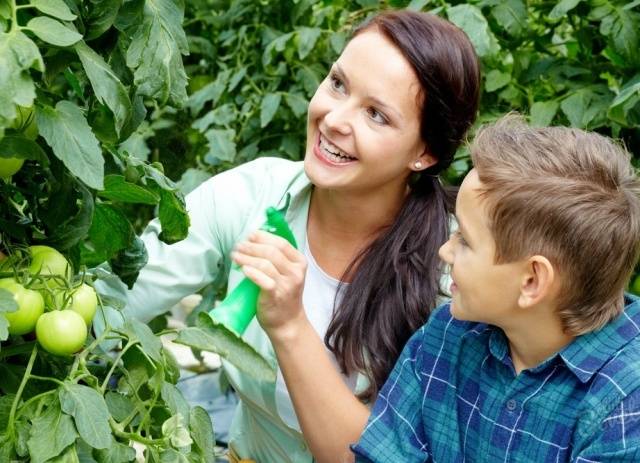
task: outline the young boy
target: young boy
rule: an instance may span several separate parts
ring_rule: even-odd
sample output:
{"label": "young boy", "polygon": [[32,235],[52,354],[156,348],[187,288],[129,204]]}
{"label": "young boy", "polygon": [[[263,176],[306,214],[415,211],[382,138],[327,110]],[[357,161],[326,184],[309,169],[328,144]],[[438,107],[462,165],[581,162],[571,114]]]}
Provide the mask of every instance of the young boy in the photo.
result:
{"label": "young boy", "polygon": [[480,132],[470,147],[474,167],[462,184],[456,203],[458,230],[440,249],[441,258],[451,266],[451,302],[435,310],[428,323],[411,338],[380,393],[359,444],[352,446],[358,462],[419,462],[640,462],[640,301],[622,293],[638,258],[640,246],[640,184],[625,150],[603,136],[567,128],[529,128],[517,117],[509,116]]}

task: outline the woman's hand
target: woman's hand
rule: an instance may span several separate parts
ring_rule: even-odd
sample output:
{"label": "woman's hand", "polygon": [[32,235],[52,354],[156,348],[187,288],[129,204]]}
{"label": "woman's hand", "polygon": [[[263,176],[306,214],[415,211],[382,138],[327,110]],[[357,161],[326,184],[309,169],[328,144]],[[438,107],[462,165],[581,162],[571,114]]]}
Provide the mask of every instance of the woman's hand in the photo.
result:
{"label": "woman's hand", "polygon": [[284,239],[280,237],[264,231],[259,230],[251,234],[247,241],[242,242],[237,245],[231,255],[233,261],[241,267],[245,275],[261,288],[258,304],[257,318],[263,328],[272,339],[285,337],[291,334],[306,318],[302,304],[302,297],[306,268],[306,261],[303,255]]}

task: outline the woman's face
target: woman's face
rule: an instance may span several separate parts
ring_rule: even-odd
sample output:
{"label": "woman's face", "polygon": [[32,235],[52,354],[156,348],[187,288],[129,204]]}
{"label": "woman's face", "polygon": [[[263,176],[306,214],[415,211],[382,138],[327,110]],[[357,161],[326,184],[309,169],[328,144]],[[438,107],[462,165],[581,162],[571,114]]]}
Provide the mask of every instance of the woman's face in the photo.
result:
{"label": "woman's face", "polygon": [[415,162],[420,161],[423,169],[437,162],[428,152],[420,136],[420,116],[423,96],[416,75],[409,63],[388,39],[374,29],[360,34],[352,39],[317,90],[309,105],[305,170],[315,187],[363,192],[405,192],[408,175],[416,169]]}

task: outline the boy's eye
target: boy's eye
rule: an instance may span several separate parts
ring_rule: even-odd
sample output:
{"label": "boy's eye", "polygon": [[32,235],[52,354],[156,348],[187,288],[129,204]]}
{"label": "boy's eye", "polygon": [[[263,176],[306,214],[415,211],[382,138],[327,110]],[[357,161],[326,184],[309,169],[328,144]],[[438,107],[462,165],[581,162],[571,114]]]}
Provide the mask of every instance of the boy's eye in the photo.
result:
{"label": "boy's eye", "polygon": [[454,236],[458,243],[465,247],[469,245],[468,244],[464,238],[459,230],[457,230],[454,232]]}
{"label": "boy's eye", "polygon": [[386,124],[389,122],[388,121],[384,114],[380,112],[376,109],[374,107],[370,107],[367,109],[367,113],[371,119],[375,122],[379,124]]}
{"label": "boy's eye", "polygon": [[340,93],[343,93],[345,89],[344,88],[344,84],[342,81],[336,74],[332,73],[329,78],[331,86],[332,89]]}

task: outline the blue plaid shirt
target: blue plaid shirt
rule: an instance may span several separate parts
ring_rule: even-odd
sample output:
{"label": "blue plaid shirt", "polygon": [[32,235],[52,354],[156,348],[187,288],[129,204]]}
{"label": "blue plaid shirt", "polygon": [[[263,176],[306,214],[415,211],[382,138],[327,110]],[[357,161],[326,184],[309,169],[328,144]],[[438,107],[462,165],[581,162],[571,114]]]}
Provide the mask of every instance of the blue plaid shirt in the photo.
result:
{"label": "blue plaid shirt", "polygon": [[391,463],[434,462],[640,462],[640,299],[627,297],[625,312],[602,329],[576,338],[571,344],[539,365],[516,376],[509,354],[507,339],[501,330],[490,325],[458,321],[451,316],[448,303],[437,309],[426,324],[407,343],[392,373],[380,393],[360,442],[352,447],[358,462],[387,462]]}

